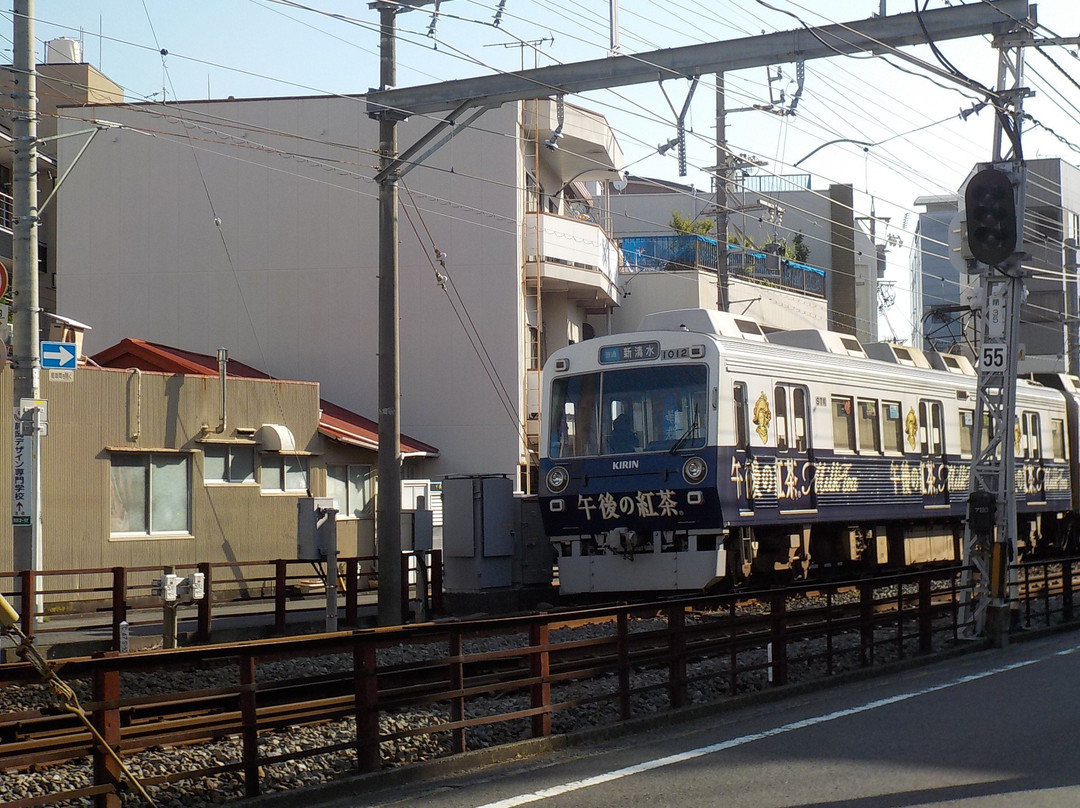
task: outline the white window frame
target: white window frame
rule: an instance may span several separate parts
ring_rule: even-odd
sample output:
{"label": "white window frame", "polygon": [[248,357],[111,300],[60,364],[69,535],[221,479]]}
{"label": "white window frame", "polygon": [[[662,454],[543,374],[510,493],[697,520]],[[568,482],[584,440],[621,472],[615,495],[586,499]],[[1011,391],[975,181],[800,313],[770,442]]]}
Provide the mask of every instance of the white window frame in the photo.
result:
{"label": "white window frame", "polygon": [[[310,469],[308,456],[288,453],[264,452],[259,455],[259,481],[261,493],[267,495],[283,494],[288,495],[305,495],[309,489],[309,481]],[[295,462],[301,467],[302,487],[289,487],[291,479],[295,479],[296,472],[289,472],[287,464],[291,462]],[[268,467],[275,464],[276,480],[267,480]]]}
{"label": "white window frame", "polygon": [[[367,517],[373,515],[375,499],[375,482],[374,467],[370,464],[328,464],[326,468],[327,476],[327,495],[334,498],[338,519],[353,519]],[[344,502],[340,501],[337,491],[343,492]],[[345,480],[340,477],[341,469],[345,474]],[[361,502],[353,502],[354,498],[359,498]]]}
{"label": "white window frame", "polygon": [[[149,451],[145,452],[115,452],[110,459],[110,539],[128,540],[133,539],[186,537],[191,536],[192,512],[192,463],[190,453]],[[173,460],[183,464],[184,485],[183,498],[183,520],[185,525],[181,528],[157,529],[155,525],[157,509],[155,505],[155,478],[161,478],[163,471],[155,473],[154,458]],[[134,530],[118,530],[112,510],[119,506],[124,507],[124,497],[119,490],[125,482],[117,476],[117,468],[142,469],[142,528]]]}
{"label": "white window frame", "polygon": [[[257,484],[256,469],[258,464],[255,444],[206,443],[202,445],[203,456],[203,481],[205,485],[220,485]],[[234,454],[240,451],[244,451],[250,455],[250,473],[241,479],[234,475]],[[207,471],[209,466],[207,459],[216,454],[224,452],[224,462],[225,472],[223,477],[207,477]]]}

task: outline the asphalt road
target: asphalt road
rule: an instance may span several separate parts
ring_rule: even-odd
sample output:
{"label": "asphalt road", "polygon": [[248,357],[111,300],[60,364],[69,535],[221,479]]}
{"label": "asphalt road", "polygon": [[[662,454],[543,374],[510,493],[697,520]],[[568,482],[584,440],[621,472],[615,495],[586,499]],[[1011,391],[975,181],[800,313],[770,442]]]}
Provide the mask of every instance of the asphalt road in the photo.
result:
{"label": "asphalt road", "polygon": [[425,808],[706,808],[912,808],[917,805],[944,808],[1076,808],[1080,801],[1080,636],[1074,633],[1009,645],[1006,649],[973,654],[924,668],[745,709],[708,719],[588,747],[575,747],[540,758],[378,792],[330,798],[325,794],[306,803],[311,808],[418,806]]}

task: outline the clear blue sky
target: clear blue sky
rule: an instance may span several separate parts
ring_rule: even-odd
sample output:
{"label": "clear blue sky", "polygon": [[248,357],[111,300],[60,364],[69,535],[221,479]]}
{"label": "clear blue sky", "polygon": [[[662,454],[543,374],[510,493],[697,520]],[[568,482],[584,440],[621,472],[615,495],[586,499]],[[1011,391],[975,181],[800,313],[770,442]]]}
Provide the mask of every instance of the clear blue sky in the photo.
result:
{"label": "clear blue sky", "polygon": [[[362,0],[308,0],[304,4],[254,0],[36,0],[35,9],[39,59],[46,39],[65,36],[83,40],[85,58],[124,88],[129,100],[219,98],[363,92],[378,83],[378,14]],[[991,158],[991,115],[986,111],[963,122],[957,114],[973,102],[972,94],[903,71],[879,58],[835,58],[808,63],[798,115],[782,117],[755,110],[728,116],[728,140],[733,150],[768,161],[765,173],[812,172],[815,189],[836,181],[855,185],[857,215],[869,215],[872,195],[878,215],[890,217],[890,232],[908,244],[917,196],[955,193],[974,163]],[[498,27],[493,26],[500,0],[444,0],[432,38],[430,7],[399,16],[398,80],[401,86],[602,57],[609,51],[609,0],[506,0]],[[880,11],[882,0],[677,0],[670,2],[621,1],[618,38],[623,54],[798,28],[800,23],[823,24],[863,19]],[[569,99],[603,112],[615,128],[628,165],[635,174],[675,180],[710,190],[704,168],[715,163],[712,76],[703,78],[688,117],[688,176],[679,178],[673,152],[658,157],[656,147],[674,135],[672,104],[681,109],[687,83],[665,82],[668,97],[654,84]],[[1075,47],[1046,47],[1049,57],[1029,48],[1027,84],[1037,91],[1024,110],[1069,141],[1030,124],[1024,135],[1025,155],[1080,160],[1080,62]],[[969,77],[992,87],[997,80],[997,52],[985,37],[940,44],[944,57]],[[727,74],[728,108],[750,107],[771,100],[765,67]],[[1077,0],[1040,0],[1039,21],[1059,36],[1080,35]],[[899,336],[907,337],[907,249],[890,250],[888,277],[897,283],[898,302],[889,319]],[[770,84],[774,99],[795,92],[795,65],[783,64],[783,77]],[[793,165],[822,144],[842,137],[876,144],[868,149],[848,142],[827,146],[794,169]],[[886,0],[889,15],[912,11],[915,0]],[[10,62],[10,10],[0,44]],[[907,50],[937,64],[928,47]],[[930,9],[945,6],[947,0],[929,0]]]}

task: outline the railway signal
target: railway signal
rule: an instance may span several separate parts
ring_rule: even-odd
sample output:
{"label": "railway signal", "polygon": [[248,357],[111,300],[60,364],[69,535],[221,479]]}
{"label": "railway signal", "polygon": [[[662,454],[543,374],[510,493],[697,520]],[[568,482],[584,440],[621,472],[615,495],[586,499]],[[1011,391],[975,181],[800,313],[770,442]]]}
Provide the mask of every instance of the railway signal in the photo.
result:
{"label": "railway signal", "polygon": [[996,266],[1006,261],[1016,251],[1018,231],[1017,224],[1017,209],[1012,179],[1006,172],[992,167],[985,167],[972,176],[965,190],[965,200],[968,248],[975,259],[990,266]]}

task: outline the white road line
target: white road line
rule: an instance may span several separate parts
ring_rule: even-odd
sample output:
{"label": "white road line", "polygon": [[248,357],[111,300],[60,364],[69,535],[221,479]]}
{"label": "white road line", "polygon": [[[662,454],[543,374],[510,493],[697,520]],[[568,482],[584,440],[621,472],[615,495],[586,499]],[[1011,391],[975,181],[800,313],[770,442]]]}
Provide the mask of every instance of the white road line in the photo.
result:
{"label": "white road line", "polygon": [[514,808],[656,769],[676,764],[778,735],[869,711],[1031,665],[1055,656],[1062,656],[1080,650],[1080,645],[1043,657],[1025,660],[963,677],[941,684],[869,702],[862,705],[790,723],[782,726],[717,743],[684,752],[559,785],[481,805],[475,808]]}

